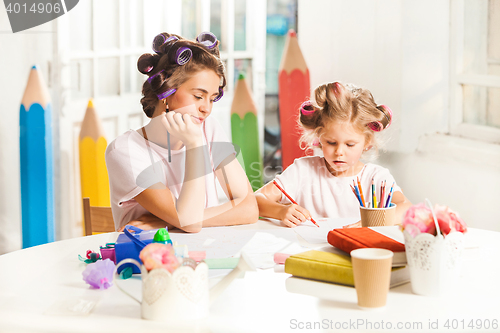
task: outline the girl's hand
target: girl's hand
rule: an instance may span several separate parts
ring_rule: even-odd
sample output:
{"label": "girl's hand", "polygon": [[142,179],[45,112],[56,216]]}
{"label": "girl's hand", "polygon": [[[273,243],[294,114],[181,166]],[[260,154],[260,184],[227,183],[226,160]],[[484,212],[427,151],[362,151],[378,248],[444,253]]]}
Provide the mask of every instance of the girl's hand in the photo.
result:
{"label": "girl's hand", "polygon": [[342,227],[345,228],[357,228],[362,227],[361,223],[361,219],[360,221],[356,222],[355,223],[344,226]]}
{"label": "girl's hand", "polygon": [[281,220],[286,226],[291,227],[295,227],[306,221],[311,219],[311,215],[310,215],[309,211],[302,207],[295,204],[284,206],[281,212]]}
{"label": "girl's hand", "polygon": [[201,127],[193,122],[191,116],[187,114],[176,113],[175,111],[171,111],[166,113],[165,117],[166,121],[164,122],[166,130],[172,135],[180,139],[188,149],[190,147],[200,146],[202,143],[202,136]]}

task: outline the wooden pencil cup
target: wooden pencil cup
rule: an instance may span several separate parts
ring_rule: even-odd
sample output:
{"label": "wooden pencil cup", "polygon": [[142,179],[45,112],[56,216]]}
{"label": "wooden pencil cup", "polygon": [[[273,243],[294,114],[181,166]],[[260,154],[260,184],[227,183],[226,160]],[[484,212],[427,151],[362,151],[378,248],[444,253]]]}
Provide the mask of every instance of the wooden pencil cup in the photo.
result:
{"label": "wooden pencil cup", "polygon": [[396,204],[392,203],[391,202],[390,207],[386,208],[374,208],[360,207],[361,223],[363,228],[364,227],[387,226],[391,226],[395,225],[395,220]]}

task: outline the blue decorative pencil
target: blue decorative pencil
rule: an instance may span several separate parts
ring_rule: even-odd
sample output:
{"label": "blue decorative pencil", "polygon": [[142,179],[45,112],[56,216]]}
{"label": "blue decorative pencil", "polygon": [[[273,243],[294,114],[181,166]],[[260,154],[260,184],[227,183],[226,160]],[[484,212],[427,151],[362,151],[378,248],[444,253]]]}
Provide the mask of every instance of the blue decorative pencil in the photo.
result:
{"label": "blue decorative pencil", "polygon": [[52,114],[50,98],[47,88],[36,66],[33,66],[30,72],[27,85],[22,100],[20,110],[20,167],[21,189],[22,235],[22,246],[25,248],[54,241],[55,236],[54,223],[54,204],[52,126]]}

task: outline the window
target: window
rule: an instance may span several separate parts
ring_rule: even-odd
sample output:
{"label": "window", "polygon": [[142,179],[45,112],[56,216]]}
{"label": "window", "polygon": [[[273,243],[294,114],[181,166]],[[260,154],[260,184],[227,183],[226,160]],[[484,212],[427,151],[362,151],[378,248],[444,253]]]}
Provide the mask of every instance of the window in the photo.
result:
{"label": "window", "polygon": [[496,143],[500,143],[500,0],[460,0],[458,1],[450,1],[451,9],[451,101],[450,133],[457,135]]}

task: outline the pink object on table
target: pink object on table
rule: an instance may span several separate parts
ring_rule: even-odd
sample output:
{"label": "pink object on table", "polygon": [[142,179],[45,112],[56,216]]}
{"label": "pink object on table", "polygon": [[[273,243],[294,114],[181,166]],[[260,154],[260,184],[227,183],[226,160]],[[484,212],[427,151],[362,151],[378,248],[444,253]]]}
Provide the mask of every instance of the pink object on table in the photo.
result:
{"label": "pink object on table", "polygon": [[279,253],[275,253],[274,256],[274,262],[277,264],[285,264],[286,259],[291,256],[291,254]]}
{"label": "pink object on table", "polygon": [[116,260],[115,249],[113,248],[101,248],[100,250],[102,259],[109,259],[116,264]]}
{"label": "pink object on table", "polygon": [[206,258],[206,252],[204,251],[189,251],[188,253],[189,257],[197,262],[198,262]]}

